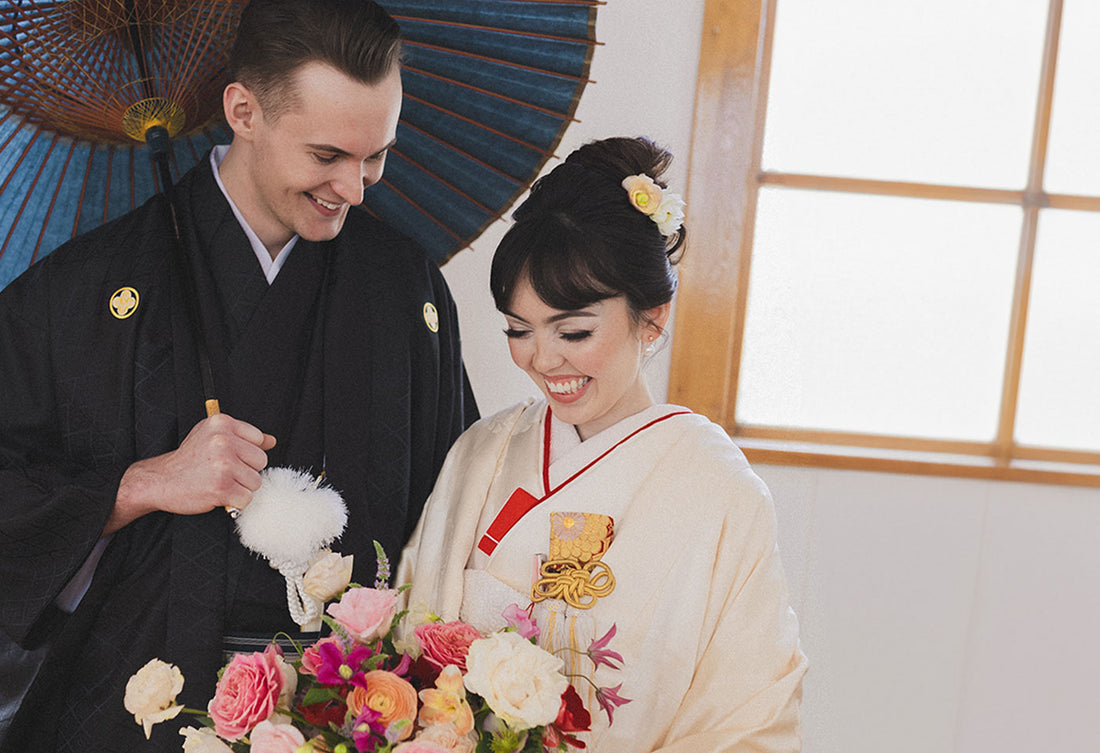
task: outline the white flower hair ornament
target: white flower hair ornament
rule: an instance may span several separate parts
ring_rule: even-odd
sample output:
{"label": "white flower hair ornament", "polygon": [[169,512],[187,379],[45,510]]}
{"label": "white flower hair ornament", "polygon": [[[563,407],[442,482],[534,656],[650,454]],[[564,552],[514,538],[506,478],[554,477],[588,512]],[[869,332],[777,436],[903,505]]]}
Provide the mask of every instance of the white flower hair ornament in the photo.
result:
{"label": "white flower hair ornament", "polygon": [[261,472],[262,483],[250,503],[236,517],[236,527],[241,543],[250,550],[265,557],[286,579],[288,606],[292,619],[307,631],[320,629],[322,607],[328,591],[340,591],[347,585],[346,581],[338,588],[325,587],[320,594],[313,581],[333,577],[321,571],[335,568],[346,572],[347,580],[351,578],[350,557],[344,558],[343,568],[333,562],[327,547],[342,534],[347,521],[347,507],[340,494],[333,488],[321,485],[321,478],[289,468],[272,467]]}
{"label": "white flower hair ornament", "polygon": [[683,224],[685,203],[680,195],[662,188],[646,173],[625,177],[620,185],[626,190],[631,205],[654,221],[662,235],[667,238],[677,232]]}

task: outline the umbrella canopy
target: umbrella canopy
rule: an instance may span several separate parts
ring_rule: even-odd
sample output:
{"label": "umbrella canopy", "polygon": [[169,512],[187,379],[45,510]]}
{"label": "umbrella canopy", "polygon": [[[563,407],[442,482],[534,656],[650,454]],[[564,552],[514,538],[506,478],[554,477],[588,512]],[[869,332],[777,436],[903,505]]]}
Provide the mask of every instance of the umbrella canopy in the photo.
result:
{"label": "umbrella canopy", "polygon": [[365,206],[418,240],[441,262],[468,245],[528,187],[551,156],[572,118],[586,82],[594,43],[596,1],[547,2],[543,0],[379,0],[399,22],[407,41],[403,81],[405,93],[397,145],[388,159],[383,180],[367,192]]}
{"label": "umbrella canopy", "polygon": [[63,2],[40,0],[0,0],[0,287],[65,240],[132,209],[160,189],[143,138],[145,127],[162,124],[175,139],[175,168],[185,172],[214,142],[227,140],[226,131],[211,122],[219,112],[230,43],[243,3],[238,0],[71,0]]}
{"label": "umbrella canopy", "polygon": [[[214,143],[227,143],[230,135],[219,120],[231,38],[245,0],[0,0],[0,288],[66,239],[132,209],[161,188],[145,145],[137,140],[149,124],[163,125],[173,137],[173,171],[177,176],[195,164]],[[363,207],[417,239],[440,264],[470,243],[531,184],[563,136],[585,86],[593,47],[597,0],[379,0],[400,23],[406,40],[403,111],[383,180],[367,191]]]}

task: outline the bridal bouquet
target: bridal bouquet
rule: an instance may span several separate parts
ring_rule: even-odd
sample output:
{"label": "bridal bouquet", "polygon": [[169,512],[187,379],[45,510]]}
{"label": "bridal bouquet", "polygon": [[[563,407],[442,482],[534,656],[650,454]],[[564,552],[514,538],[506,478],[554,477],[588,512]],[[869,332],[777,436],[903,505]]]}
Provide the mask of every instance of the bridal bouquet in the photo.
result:
{"label": "bridal bouquet", "polygon": [[[345,583],[338,587],[322,618],[332,632],[309,646],[295,646],[298,656],[286,657],[274,643],[261,652],[235,655],[220,673],[217,688],[206,710],[185,709],[174,701],[185,681],[178,668],[154,658],[133,676],[127,686],[125,704],[149,737],[153,725],[184,712],[196,715],[204,726],[182,728],[182,749],[189,753],[223,753],[249,750],[253,753],[363,753],[538,753],[586,746],[575,734],[589,730],[592,716],[569,681],[593,682],[588,676],[566,676],[563,659],[536,646],[538,628],[527,612],[514,604],[503,613],[508,627],[486,636],[467,624],[430,619],[414,628],[404,640],[399,636],[408,612],[398,612],[399,590],[386,588],[389,566],[379,546],[379,579],[373,589]],[[584,650],[596,666],[621,667],[622,656],[606,647],[615,633],[614,627]],[[602,688],[593,685],[598,703],[610,720],[616,707],[629,701],[618,694],[620,687]]]}

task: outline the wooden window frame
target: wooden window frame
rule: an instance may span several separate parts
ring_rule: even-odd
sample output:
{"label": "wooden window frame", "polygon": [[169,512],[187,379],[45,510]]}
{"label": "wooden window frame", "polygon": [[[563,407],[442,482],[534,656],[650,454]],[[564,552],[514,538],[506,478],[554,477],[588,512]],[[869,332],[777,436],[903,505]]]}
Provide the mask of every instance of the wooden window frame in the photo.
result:
{"label": "wooden window frame", "polygon": [[[681,284],[677,299],[668,398],[704,414],[725,428],[753,462],[993,479],[1100,487],[1100,453],[1019,445],[1013,437],[1038,215],[1043,207],[1100,211],[1100,198],[1049,194],[1042,191],[1062,2],[1051,0],[1027,187],[1019,191],[763,172],[761,160],[776,0],[706,0],[687,187],[689,247],[680,268]],[[758,189],[772,186],[1016,205],[1023,213],[998,430],[993,442],[974,442],[739,425],[734,416]]]}

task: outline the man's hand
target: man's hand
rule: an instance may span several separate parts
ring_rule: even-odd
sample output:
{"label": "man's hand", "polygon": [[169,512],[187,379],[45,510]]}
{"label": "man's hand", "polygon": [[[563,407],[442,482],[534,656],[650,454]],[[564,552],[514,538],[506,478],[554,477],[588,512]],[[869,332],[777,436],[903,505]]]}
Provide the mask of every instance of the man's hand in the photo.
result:
{"label": "man's hand", "polygon": [[187,515],[204,513],[216,507],[245,508],[261,484],[260,472],[267,464],[266,451],[275,446],[275,439],[252,425],[223,414],[215,414],[195,425],[177,450],[136,462],[128,468],[121,479],[114,510],[104,530],[105,534],[111,533],[149,512],[160,511]]}

